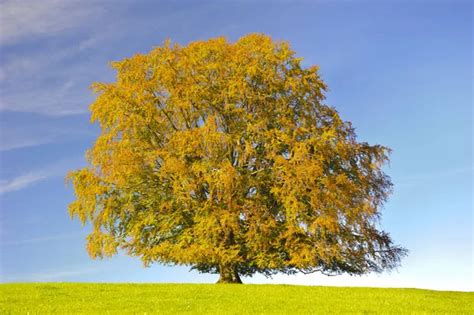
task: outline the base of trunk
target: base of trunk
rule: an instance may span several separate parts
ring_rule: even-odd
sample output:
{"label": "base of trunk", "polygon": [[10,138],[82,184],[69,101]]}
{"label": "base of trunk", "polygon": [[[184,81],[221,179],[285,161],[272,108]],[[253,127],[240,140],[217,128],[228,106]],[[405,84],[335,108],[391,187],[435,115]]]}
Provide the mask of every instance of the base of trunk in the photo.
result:
{"label": "base of trunk", "polygon": [[242,282],[238,273],[235,269],[236,268],[220,268],[220,275],[219,279],[216,283],[229,283],[242,284]]}

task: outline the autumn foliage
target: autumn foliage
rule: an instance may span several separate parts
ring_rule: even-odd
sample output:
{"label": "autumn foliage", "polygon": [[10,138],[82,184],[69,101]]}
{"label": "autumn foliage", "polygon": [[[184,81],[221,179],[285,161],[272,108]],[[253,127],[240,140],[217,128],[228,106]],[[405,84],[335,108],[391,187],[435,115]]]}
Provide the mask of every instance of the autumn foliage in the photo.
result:
{"label": "autumn foliage", "polygon": [[387,160],[388,148],[357,141],[351,123],[341,120],[336,110],[323,103],[325,87],[315,66],[305,68],[286,42],[276,42],[266,35],[250,34],[231,44],[223,38],[194,42],[185,47],[168,42],[145,55],[140,54],[111,64],[117,72],[116,83],[94,83],[93,88],[98,96],[91,106],[92,121],[99,123],[102,131],[95,144],[87,153],[89,167],[69,173],[77,196],[68,209],[71,215],[91,224],[94,229],[88,237],[88,252],[92,258],[114,255],[120,248],[130,255],[140,257],[145,264],[157,263],[187,265],[202,272],[220,273],[220,282],[240,282],[240,275],[310,272],[362,274],[396,267],[406,250],[392,244],[391,237],[379,228],[380,210],[391,189],[391,181],[380,169]]}

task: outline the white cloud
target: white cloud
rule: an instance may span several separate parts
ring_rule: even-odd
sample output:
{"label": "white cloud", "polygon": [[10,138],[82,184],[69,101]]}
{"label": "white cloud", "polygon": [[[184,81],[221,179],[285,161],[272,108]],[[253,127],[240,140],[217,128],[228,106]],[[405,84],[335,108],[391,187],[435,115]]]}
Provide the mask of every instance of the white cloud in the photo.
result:
{"label": "white cloud", "polygon": [[449,169],[437,171],[430,173],[424,173],[411,175],[402,177],[394,180],[396,186],[409,186],[418,185],[428,181],[432,181],[444,179],[457,176],[472,176],[472,172],[474,171],[474,166],[468,166],[464,167]]}
{"label": "white cloud", "polygon": [[[6,111],[36,113],[51,116],[66,116],[87,113],[91,97],[88,87],[92,81],[88,77],[90,70],[94,68],[89,60],[75,61],[81,54],[90,56],[90,52],[102,38],[106,34],[86,29],[92,26],[91,20],[97,21],[104,11],[102,6],[98,1],[88,0],[29,0],[15,1],[8,0],[0,2],[0,45],[5,46],[0,71],[0,80],[2,84],[2,96],[0,100],[0,111]],[[25,50],[9,50],[9,45],[29,40],[39,36],[43,36],[52,38],[64,33],[68,35],[67,45],[52,45],[45,41],[35,49]],[[85,29],[88,36],[84,38],[82,34]],[[68,32],[73,30],[80,30],[80,33]]]}
{"label": "white cloud", "polygon": [[81,236],[83,235],[76,233],[72,234],[64,234],[49,236],[38,237],[27,239],[14,240],[6,241],[1,241],[0,244],[1,245],[5,246],[10,245],[17,246],[15,245],[28,244],[33,244],[52,241],[59,240],[75,238],[83,237]]}
{"label": "white cloud", "polygon": [[25,188],[30,186],[51,176],[52,175],[44,172],[32,172],[13,178],[9,180],[0,180],[0,195],[8,192],[17,191]]}
{"label": "white cloud", "polygon": [[19,175],[10,179],[0,179],[0,195],[7,193],[21,190],[31,186],[45,180],[49,178],[60,176],[65,176],[67,170],[76,168],[80,163],[83,159],[74,158],[76,159],[69,159],[61,160],[57,162],[52,165],[47,166],[39,170],[34,170],[21,175]]}
{"label": "white cloud", "polygon": [[81,53],[87,52],[87,50],[93,48],[96,43],[100,41],[102,37],[98,35],[94,35],[85,39],[74,45],[66,47],[62,49],[50,51],[37,50],[33,51],[29,51],[25,54],[20,54],[16,53],[3,58],[0,70],[0,80],[5,80],[12,81],[16,79],[21,79],[34,77],[38,75],[44,75],[45,70],[57,68],[55,65],[67,58],[73,57]]}
{"label": "white cloud", "polygon": [[[4,118],[1,120],[0,135],[0,153],[18,149],[35,147],[56,142],[65,143],[91,137],[95,135],[93,128],[82,128],[70,124],[70,120],[57,118],[53,119],[49,117],[35,116],[27,122],[19,124],[15,119]],[[83,124],[87,123],[86,118]]]}
{"label": "white cloud", "polygon": [[45,144],[53,142],[54,138],[44,138],[40,139],[36,138],[32,138],[28,139],[15,139],[13,142],[12,139],[8,140],[2,139],[0,142],[0,152],[10,151],[13,150],[23,148],[39,146]]}
{"label": "white cloud", "polygon": [[[19,112],[36,113],[49,116],[67,116],[71,115],[84,114],[88,113],[88,108],[92,98],[92,94],[89,90],[86,84],[75,79],[61,78],[67,81],[59,83],[55,86],[45,87],[35,87],[35,82],[30,83],[33,87],[26,92],[19,90],[12,93],[7,93],[3,99],[0,99],[0,111],[8,111]],[[25,85],[30,84],[26,80]]]}
{"label": "white cloud", "polygon": [[20,282],[24,281],[33,282],[56,281],[60,280],[64,281],[72,277],[99,272],[102,268],[94,267],[88,267],[79,266],[75,267],[71,267],[67,269],[59,270],[48,269],[41,272],[30,273],[28,274],[5,275],[1,280],[3,282]]}
{"label": "white cloud", "polygon": [[74,61],[74,59],[89,53],[96,43],[102,39],[101,35],[93,35],[73,45],[57,50],[45,47],[23,53],[6,54],[2,60],[0,71],[0,80],[3,86],[2,96],[0,100],[0,111],[7,111],[37,113],[49,116],[64,116],[88,113],[88,105],[93,97],[88,87],[92,81],[99,76],[94,76],[93,80],[89,78],[92,69],[97,68],[99,72],[108,69],[105,60],[101,66],[96,67],[94,61]]}
{"label": "white cloud", "polygon": [[51,36],[83,24],[88,20],[98,15],[101,10],[95,5],[96,1],[85,1],[71,0],[67,1],[61,0],[7,0],[0,3],[1,31],[0,43],[5,44],[12,44],[32,36]]}

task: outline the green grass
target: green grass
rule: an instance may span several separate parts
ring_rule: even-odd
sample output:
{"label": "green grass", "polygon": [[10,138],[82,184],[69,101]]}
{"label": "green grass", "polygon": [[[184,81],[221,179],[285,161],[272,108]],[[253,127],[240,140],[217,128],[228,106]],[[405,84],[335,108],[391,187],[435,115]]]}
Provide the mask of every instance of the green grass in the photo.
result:
{"label": "green grass", "polygon": [[0,314],[157,314],[193,313],[202,314],[257,314],[269,313],[290,314],[318,314],[339,313],[362,314],[374,313],[397,314],[403,313],[414,314],[474,314],[474,292],[455,292],[412,289],[397,289],[295,286],[285,285],[240,285],[188,284],[95,284],[63,283],[31,283],[29,284],[0,284]]}

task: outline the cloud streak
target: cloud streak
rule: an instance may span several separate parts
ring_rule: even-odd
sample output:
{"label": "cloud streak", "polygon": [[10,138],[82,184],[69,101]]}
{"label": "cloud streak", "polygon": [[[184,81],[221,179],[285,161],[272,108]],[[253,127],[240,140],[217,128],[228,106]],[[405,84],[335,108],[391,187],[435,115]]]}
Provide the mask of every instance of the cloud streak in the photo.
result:
{"label": "cloud streak", "polygon": [[97,7],[96,2],[71,0],[70,1],[56,0],[25,0],[21,1],[11,0],[7,0],[0,3],[1,20],[2,30],[0,40],[1,44],[13,44],[25,39],[36,36],[53,36],[65,31],[70,30],[85,23],[94,17],[96,17],[101,13],[101,9]]}
{"label": "cloud streak", "polygon": [[471,176],[474,169],[473,165],[464,167],[449,169],[439,171],[430,173],[419,174],[408,176],[402,177],[399,179],[395,179],[394,181],[397,186],[408,186],[420,184],[429,181],[434,181],[452,177],[459,176]]}
{"label": "cloud streak", "polygon": [[33,172],[25,174],[16,177],[9,180],[0,180],[0,194],[4,194],[10,192],[21,190],[30,186],[36,183],[46,179],[49,177],[53,176],[53,174],[46,172]]}
{"label": "cloud streak", "polygon": [[40,139],[31,138],[29,139],[18,139],[14,141],[11,141],[3,139],[0,143],[0,152],[4,152],[18,149],[32,147],[39,146],[41,145],[50,143],[54,141],[54,138]]}
{"label": "cloud streak", "polygon": [[[4,57],[3,63],[0,69],[0,80],[7,80],[11,81],[17,79],[21,79],[26,77],[33,78],[43,75],[49,69],[56,68],[57,64],[67,59],[73,58],[93,48],[102,38],[98,35],[94,35],[80,41],[76,44],[58,50],[46,51],[37,50],[35,51],[29,51],[23,54],[14,54]],[[56,69],[57,72],[60,69]]]}
{"label": "cloud streak", "polygon": [[19,54],[8,54],[3,58],[0,70],[0,80],[3,86],[3,95],[0,101],[0,111],[39,113],[47,116],[66,116],[87,113],[89,104],[92,96],[88,88],[93,79],[88,79],[91,69],[97,68],[99,72],[107,69],[105,64],[98,68],[94,62],[79,61],[100,38],[96,36],[85,39],[74,45],[61,50],[41,49],[33,53]]}
{"label": "cloud streak", "polygon": [[39,170],[34,170],[21,175],[19,175],[10,179],[0,179],[0,195],[21,190],[29,187],[47,179],[54,177],[60,176],[64,176],[68,169],[74,168],[78,165],[80,160],[77,158],[73,159],[68,159],[59,161],[52,165],[48,166],[43,169]]}
{"label": "cloud streak", "polygon": [[82,235],[77,233],[73,233],[75,234],[64,234],[48,236],[38,237],[27,239],[0,241],[0,245],[4,246],[8,246],[10,245],[14,246],[26,244],[33,244],[52,241],[60,240],[77,238],[82,237]]}
{"label": "cloud streak", "polygon": [[5,113],[0,120],[0,152],[7,152],[19,149],[36,147],[48,144],[59,142],[63,144],[73,143],[79,140],[83,140],[95,136],[94,129],[92,129],[85,118],[79,127],[71,123],[74,119],[60,118],[53,119],[50,117],[46,117],[42,115],[29,115],[20,125],[16,120],[17,114],[9,115]]}
{"label": "cloud streak", "polygon": [[3,283],[4,282],[21,282],[25,281],[32,282],[57,281],[60,280],[64,281],[72,277],[88,274],[92,274],[101,271],[101,268],[95,267],[91,267],[85,268],[81,266],[76,267],[78,268],[70,268],[62,270],[48,270],[27,274],[5,275],[5,277],[1,279]]}
{"label": "cloud streak", "polygon": [[[25,0],[21,1],[7,0],[0,2],[0,43],[3,49],[0,71],[0,81],[2,85],[2,96],[0,100],[0,111],[12,112],[36,113],[48,116],[68,116],[87,113],[91,97],[88,87],[92,81],[89,77],[91,72],[103,72],[107,67],[97,67],[97,53],[103,46],[97,45],[108,33],[104,31],[104,27],[97,28],[97,21],[104,20],[105,3],[92,0]],[[34,49],[23,47],[24,43],[29,48],[30,43],[38,39],[42,42],[35,45]],[[101,75],[91,75],[96,79],[100,79]]]}
{"label": "cloud streak", "polygon": [[74,88],[67,84],[47,89],[38,89],[32,92],[23,94],[19,91],[10,94],[0,101],[0,111],[11,112],[36,113],[48,116],[58,117],[75,115],[88,113],[88,106],[91,101],[91,97],[86,84],[78,83],[74,83]]}

